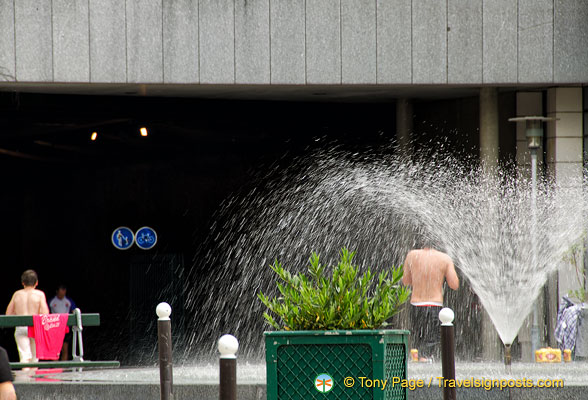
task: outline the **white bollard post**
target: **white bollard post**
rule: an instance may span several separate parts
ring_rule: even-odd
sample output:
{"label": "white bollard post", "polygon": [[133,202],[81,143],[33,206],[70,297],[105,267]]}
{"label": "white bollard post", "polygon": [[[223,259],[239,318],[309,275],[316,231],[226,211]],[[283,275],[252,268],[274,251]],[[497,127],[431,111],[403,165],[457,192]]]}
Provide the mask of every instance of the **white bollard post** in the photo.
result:
{"label": "white bollard post", "polygon": [[161,400],[173,400],[173,390],[172,349],[171,322],[169,317],[171,314],[171,306],[165,302],[161,302],[156,308],[156,313],[158,317],[158,342],[159,354],[160,376],[160,396]]}
{"label": "white bollard post", "polygon": [[[452,323],[454,319],[454,313],[452,309],[448,308],[443,308],[439,313],[439,318],[441,322],[441,339],[442,361],[442,376],[445,381],[455,381],[455,351],[454,328]],[[454,387],[444,385],[443,394],[443,400],[456,400],[456,388]]]}
{"label": "white bollard post", "polygon": [[238,340],[233,336],[225,333],[218,341],[218,349],[221,354],[220,356],[219,397],[220,400],[236,400],[237,385],[236,384],[236,355],[239,345]]}

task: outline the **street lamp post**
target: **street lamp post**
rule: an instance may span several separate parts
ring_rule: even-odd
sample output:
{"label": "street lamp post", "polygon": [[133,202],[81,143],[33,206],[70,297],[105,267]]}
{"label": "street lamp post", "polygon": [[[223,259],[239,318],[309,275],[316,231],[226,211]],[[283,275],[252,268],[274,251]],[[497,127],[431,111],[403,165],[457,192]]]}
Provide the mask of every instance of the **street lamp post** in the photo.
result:
{"label": "street lamp post", "polygon": [[[509,118],[509,122],[525,122],[525,128],[528,147],[531,155],[531,202],[532,224],[531,238],[532,248],[532,261],[533,265],[537,265],[537,168],[537,152],[542,143],[543,137],[543,122],[555,120],[555,118],[544,117],[540,116],[526,116],[522,117]],[[531,330],[531,336],[532,356],[539,347],[539,332],[538,321],[539,319],[537,301],[533,308],[533,324]],[[507,368],[510,364],[510,353],[507,361],[505,356],[505,363],[507,363]]]}

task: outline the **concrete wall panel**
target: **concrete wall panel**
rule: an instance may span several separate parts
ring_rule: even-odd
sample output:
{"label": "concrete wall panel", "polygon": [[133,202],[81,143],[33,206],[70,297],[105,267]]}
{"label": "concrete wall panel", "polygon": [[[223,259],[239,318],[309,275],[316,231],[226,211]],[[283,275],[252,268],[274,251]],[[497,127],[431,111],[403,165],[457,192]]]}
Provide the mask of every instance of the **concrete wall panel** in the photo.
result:
{"label": "concrete wall panel", "polygon": [[412,38],[411,34],[412,26],[411,0],[388,0],[388,1],[377,1],[377,77],[378,83],[411,83],[412,77]]}
{"label": "concrete wall panel", "polygon": [[161,0],[126,0],[127,28],[127,69],[128,82],[149,83],[163,83],[163,44],[162,21],[162,4]]}
{"label": "concrete wall panel", "polygon": [[584,83],[588,81],[588,1],[582,0],[554,0],[554,81],[560,83]]}
{"label": "concrete wall panel", "polygon": [[517,2],[510,0],[483,0],[483,83],[512,83],[517,82]]}
{"label": "concrete wall panel", "polygon": [[15,2],[15,17],[16,77],[19,81],[42,82],[49,82],[53,80],[53,56],[52,54],[53,46],[51,14],[51,0],[20,0]]}
{"label": "concrete wall panel", "polygon": [[89,0],[90,14],[90,78],[91,82],[110,82],[115,83],[126,82],[127,77],[126,36],[126,16],[125,3],[118,0]]}
{"label": "concrete wall panel", "polygon": [[554,162],[558,163],[562,162],[566,163],[582,163],[582,137],[552,137],[547,139],[547,161],[551,163]]}
{"label": "concrete wall panel", "polygon": [[253,84],[270,84],[270,31],[269,0],[235,0],[235,53],[236,83]]}
{"label": "concrete wall panel", "polygon": [[579,0],[253,0],[0,0],[0,80],[29,82],[188,83],[226,84],[491,84],[578,84],[588,82],[588,1]]}
{"label": "concrete wall panel", "polygon": [[553,0],[519,0],[518,33],[518,81],[522,83],[530,83],[551,82],[553,79]]}
{"label": "concrete wall panel", "polygon": [[0,0],[0,81],[15,81],[15,55],[14,32],[14,5],[13,0]]}
{"label": "concrete wall panel", "polygon": [[547,113],[564,112],[581,113],[583,104],[583,95],[581,87],[560,87],[558,88],[553,88],[548,90],[547,95]]}
{"label": "concrete wall panel", "polygon": [[270,12],[271,28],[271,82],[278,84],[302,84],[306,83],[306,68],[305,64],[306,60],[305,37],[305,0],[271,0]]}
{"label": "concrete wall panel", "polygon": [[477,83],[481,82],[482,76],[482,0],[448,0],[448,30],[447,34],[448,46],[448,83]]}
{"label": "concrete wall panel", "polygon": [[342,83],[361,83],[376,84],[376,3],[372,0],[341,0],[341,35]]}
{"label": "concrete wall panel", "polygon": [[198,35],[198,0],[167,0],[163,2],[163,50],[164,54],[163,63],[163,77],[165,83],[199,83],[199,72],[198,68],[199,62],[198,56],[199,50],[198,44],[199,40]]}
{"label": "concrete wall panel", "polygon": [[199,7],[200,45],[200,79],[202,83],[235,83],[235,31],[234,0],[200,0]]}
{"label": "concrete wall panel", "polygon": [[88,0],[52,0],[53,36],[53,50],[54,80],[57,82],[89,82],[90,69],[89,48],[89,23],[88,19],[89,15]]}
{"label": "concrete wall panel", "polygon": [[431,0],[421,0],[419,1],[414,1],[412,7],[412,28],[413,64],[413,83],[425,84],[426,83],[432,84],[447,83],[447,9],[445,1]]}
{"label": "concrete wall panel", "polygon": [[340,0],[306,0],[306,51],[307,82],[311,84],[332,84],[341,83],[341,57]]}

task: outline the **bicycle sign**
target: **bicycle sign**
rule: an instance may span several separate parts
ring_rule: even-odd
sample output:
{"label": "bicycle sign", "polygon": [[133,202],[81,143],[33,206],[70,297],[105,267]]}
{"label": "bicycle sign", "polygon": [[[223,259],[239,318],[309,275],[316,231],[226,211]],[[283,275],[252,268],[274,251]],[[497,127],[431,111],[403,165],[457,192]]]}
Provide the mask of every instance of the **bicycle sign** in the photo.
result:
{"label": "bicycle sign", "polygon": [[146,226],[137,230],[135,237],[135,242],[140,249],[144,250],[148,250],[154,247],[157,242],[157,236],[156,232],[151,228]]}

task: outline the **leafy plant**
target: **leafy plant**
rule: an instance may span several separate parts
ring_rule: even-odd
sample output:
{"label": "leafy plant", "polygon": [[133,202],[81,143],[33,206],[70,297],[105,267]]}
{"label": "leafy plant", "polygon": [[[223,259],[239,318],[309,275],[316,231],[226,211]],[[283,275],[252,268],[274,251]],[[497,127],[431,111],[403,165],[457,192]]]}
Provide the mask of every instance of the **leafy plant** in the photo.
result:
{"label": "leafy plant", "polygon": [[585,303],[587,298],[586,287],[586,271],[583,263],[583,259],[586,247],[585,245],[586,239],[586,233],[585,231],[581,238],[571,246],[565,254],[563,260],[574,267],[576,274],[577,281],[579,285],[579,289],[569,291],[568,294],[569,297],[577,300],[581,303]]}
{"label": "leafy plant", "polygon": [[[302,273],[293,275],[282,267],[277,260],[270,266],[279,278],[277,286],[280,293],[279,297],[270,298],[261,292],[257,295],[269,311],[277,316],[278,321],[266,311],[263,316],[271,326],[278,330],[324,330],[375,329],[387,325],[386,321],[397,313],[401,305],[406,302],[410,294],[410,289],[399,284],[403,274],[402,266],[375,275],[369,268],[363,275],[359,276],[359,267],[353,264],[354,253],[343,247],[340,253],[340,261],[335,267],[328,267],[320,263],[319,255],[313,252],[309,261],[308,276]],[[327,269],[332,271],[329,277],[326,273]]]}

